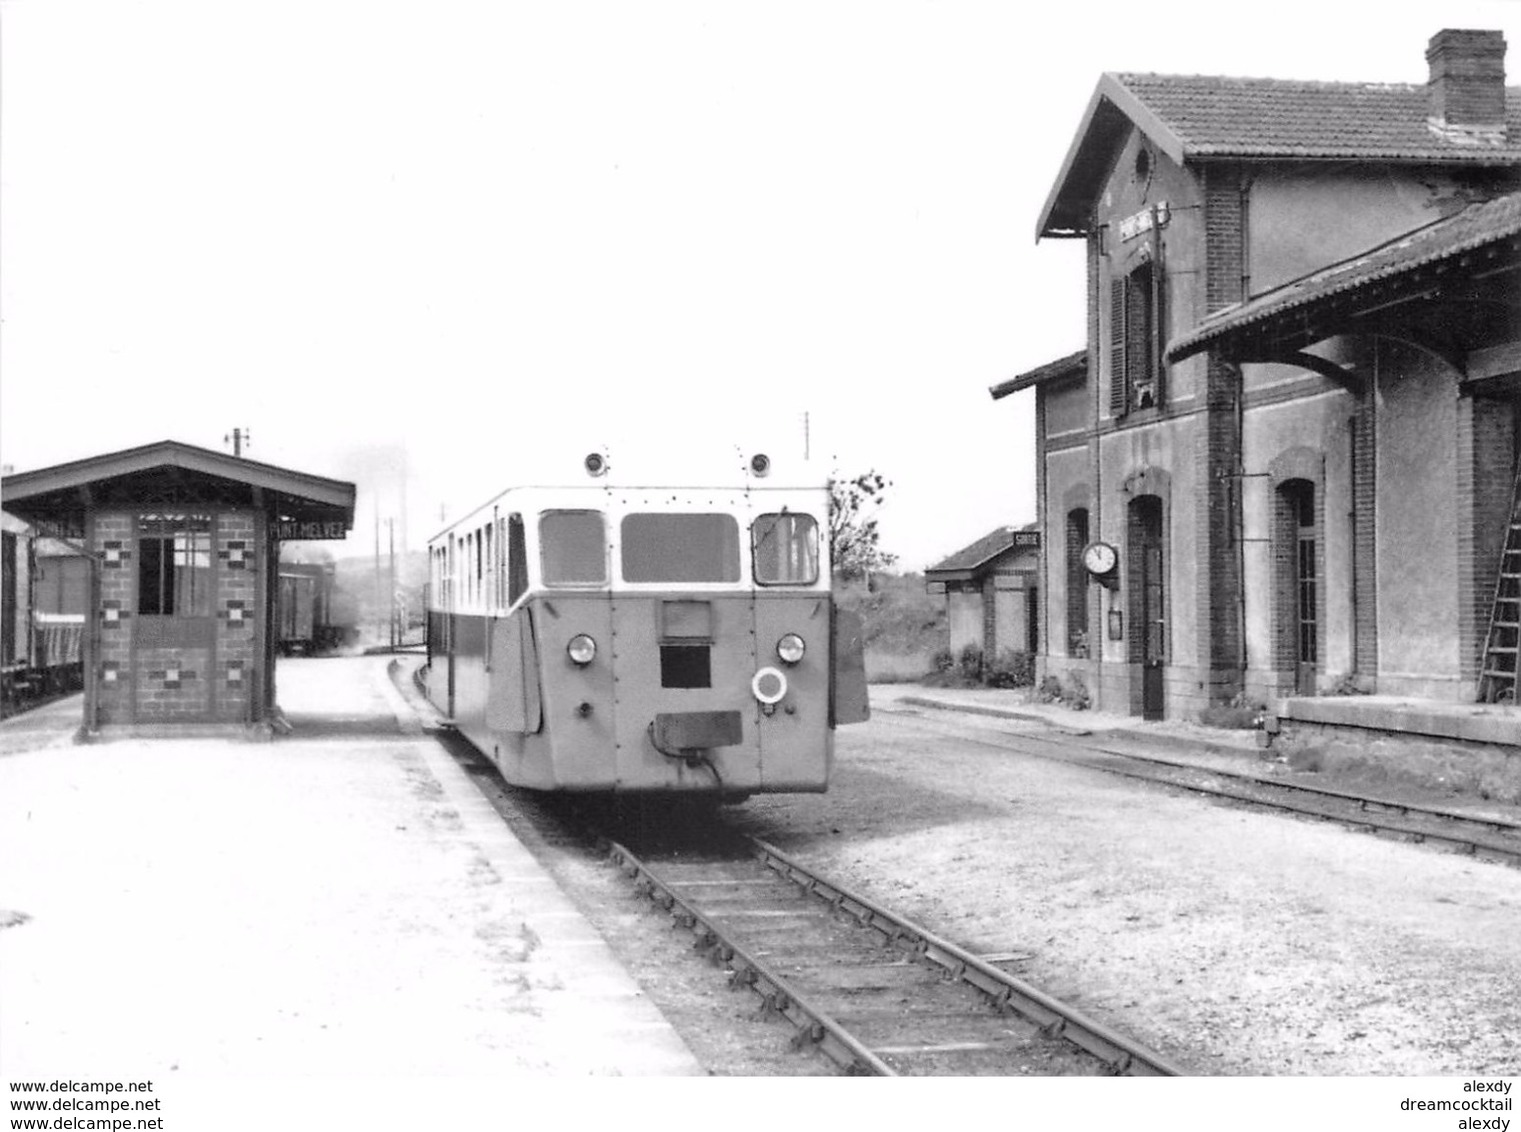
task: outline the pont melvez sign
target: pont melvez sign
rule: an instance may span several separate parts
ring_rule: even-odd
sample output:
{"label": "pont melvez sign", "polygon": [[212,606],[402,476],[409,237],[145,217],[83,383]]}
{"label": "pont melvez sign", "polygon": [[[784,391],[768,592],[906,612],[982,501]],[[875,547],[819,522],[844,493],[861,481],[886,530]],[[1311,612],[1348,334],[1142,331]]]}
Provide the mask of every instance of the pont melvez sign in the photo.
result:
{"label": "pont melvez sign", "polygon": [[278,541],[344,540],[347,536],[347,527],[342,520],[323,521],[311,520],[278,520],[273,527],[273,537]]}

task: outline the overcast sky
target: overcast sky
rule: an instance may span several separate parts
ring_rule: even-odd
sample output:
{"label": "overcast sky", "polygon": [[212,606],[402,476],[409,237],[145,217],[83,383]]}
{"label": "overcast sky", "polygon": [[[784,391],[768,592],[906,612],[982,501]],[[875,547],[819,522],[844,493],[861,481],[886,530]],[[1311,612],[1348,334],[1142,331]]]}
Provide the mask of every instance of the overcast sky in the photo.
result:
{"label": "overcast sky", "polygon": [[1080,244],[1034,240],[1034,225],[1100,74],[1106,69],[1424,83],[1426,41],[1441,27],[1502,28],[1513,47],[1510,74],[1521,77],[1521,4],[1506,0],[1405,3],[1148,4],[806,3],[155,3],[0,1],[0,460],[19,471],[169,438],[219,449],[234,426],[252,430],[251,458],[361,482],[357,553],[372,541],[376,513],[406,521],[414,541],[511,482],[575,478],[583,452],[716,439],[793,463],[808,449],[820,475],[876,468],[895,481],[881,524],[886,548],[917,570],[994,528],[1034,518],[1033,393],[993,402],[987,387],[1085,345]]}

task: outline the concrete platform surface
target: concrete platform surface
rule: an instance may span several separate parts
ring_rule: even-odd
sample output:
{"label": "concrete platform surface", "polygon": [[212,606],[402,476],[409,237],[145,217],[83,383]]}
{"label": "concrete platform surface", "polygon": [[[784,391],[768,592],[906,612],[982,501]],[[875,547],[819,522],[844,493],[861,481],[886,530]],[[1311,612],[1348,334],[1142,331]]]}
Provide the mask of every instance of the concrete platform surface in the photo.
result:
{"label": "concrete platform surface", "polygon": [[0,1070],[6,1078],[170,1076],[675,1075],[702,1072],[692,1054],[588,924],[454,763],[416,725],[385,676],[385,657],[280,662],[281,699],[295,727],[291,735],[263,744],[227,738],[127,739],[85,747],[38,744],[0,756]]}

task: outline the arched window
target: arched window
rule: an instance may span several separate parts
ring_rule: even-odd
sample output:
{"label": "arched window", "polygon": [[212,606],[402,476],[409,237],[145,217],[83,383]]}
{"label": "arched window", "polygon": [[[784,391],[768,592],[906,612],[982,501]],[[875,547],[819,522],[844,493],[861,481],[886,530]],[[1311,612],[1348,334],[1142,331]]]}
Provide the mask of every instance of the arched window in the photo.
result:
{"label": "arched window", "polygon": [[1068,512],[1066,523],[1065,554],[1066,596],[1066,631],[1068,656],[1085,658],[1090,655],[1089,632],[1089,580],[1082,561],[1082,554],[1089,541],[1089,514],[1086,508],[1076,508]]}
{"label": "arched window", "polygon": [[1306,695],[1314,694],[1320,662],[1320,616],[1321,552],[1314,483],[1303,478],[1284,481],[1276,491],[1276,545],[1278,625],[1278,667],[1293,671],[1295,692]]}

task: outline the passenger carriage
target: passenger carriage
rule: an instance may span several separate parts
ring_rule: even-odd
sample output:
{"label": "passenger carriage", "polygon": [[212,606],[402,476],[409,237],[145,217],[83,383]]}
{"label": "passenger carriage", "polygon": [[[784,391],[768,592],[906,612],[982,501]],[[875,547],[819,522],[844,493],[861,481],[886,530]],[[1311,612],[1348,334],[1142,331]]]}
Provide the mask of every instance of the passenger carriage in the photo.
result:
{"label": "passenger carriage", "polygon": [[603,454],[587,456],[581,483],[508,489],[438,534],[430,543],[427,691],[430,698],[513,784],[546,790],[639,792],[688,791],[733,798],[760,792],[822,792],[830,780],[834,726],[867,718],[860,621],[835,609],[830,588],[827,487],[779,481],[765,456],[735,457],[727,481],[697,486],[621,482]]}

